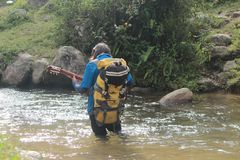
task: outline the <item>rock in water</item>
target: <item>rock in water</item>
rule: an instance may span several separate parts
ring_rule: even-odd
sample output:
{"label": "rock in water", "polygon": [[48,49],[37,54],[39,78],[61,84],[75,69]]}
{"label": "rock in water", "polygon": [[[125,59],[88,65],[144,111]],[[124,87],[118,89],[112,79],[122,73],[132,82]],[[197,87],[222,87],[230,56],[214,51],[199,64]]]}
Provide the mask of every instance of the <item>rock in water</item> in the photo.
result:
{"label": "rock in water", "polygon": [[192,101],[193,94],[192,91],[187,88],[183,88],[176,90],[166,95],[159,101],[162,106],[174,106],[174,105],[187,103]]}

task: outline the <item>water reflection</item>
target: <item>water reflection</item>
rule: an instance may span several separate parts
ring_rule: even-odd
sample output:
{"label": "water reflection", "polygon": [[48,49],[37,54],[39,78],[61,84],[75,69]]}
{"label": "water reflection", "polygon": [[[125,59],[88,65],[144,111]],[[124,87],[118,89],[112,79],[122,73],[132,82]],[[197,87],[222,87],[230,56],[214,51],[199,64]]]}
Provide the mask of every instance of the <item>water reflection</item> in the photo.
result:
{"label": "water reflection", "polygon": [[186,105],[168,108],[161,107],[156,101],[156,97],[145,97],[135,96],[133,101],[127,103],[125,112],[122,118],[123,130],[123,135],[118,135],[110,134],[105,140],[94,136],[91,131],[90,124],[85,108],[87,100],[85,96],[80,96],[74,92],[66,91],[47,91],[41,90],[21,91],[13,89],[0,89],[0,133],[9,135],[17,147],[21,154],[29,159],[56,159],[60,160],[99,159],[138,159],[142,160],[149,159],[158,159],[163,156],[166,159],[206,159],[207,156],[211,159],[237,159],[240,155],[240,115],[240,97],[236,95],[216,94],[207,94],[200,97],[202,101],[190,105]]}

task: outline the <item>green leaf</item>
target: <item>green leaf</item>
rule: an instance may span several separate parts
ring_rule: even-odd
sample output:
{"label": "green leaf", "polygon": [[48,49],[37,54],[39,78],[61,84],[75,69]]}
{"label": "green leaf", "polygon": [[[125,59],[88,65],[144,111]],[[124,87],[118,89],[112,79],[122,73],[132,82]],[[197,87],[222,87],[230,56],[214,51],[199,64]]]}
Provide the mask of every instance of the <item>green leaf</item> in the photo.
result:
{"label": "green leaf", "polygon": [[156,46],[152,46],[148,47],[148,48],[146,52],[143,52],[143,54],[141,56],[142,61],[145,62],[146,62],[149,57],[150,56],[152,52],[155,47]]}

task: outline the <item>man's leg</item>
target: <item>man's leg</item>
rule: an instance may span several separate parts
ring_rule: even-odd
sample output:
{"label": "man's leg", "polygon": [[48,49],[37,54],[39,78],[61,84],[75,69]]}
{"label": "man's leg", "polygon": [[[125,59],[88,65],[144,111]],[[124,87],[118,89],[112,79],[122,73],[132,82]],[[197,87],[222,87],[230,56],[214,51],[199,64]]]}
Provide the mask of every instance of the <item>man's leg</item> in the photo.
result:
{"label": "man's leg", "polygon": [[106,136],[107,132],[105,126],[101,126],[101,127],[97,125],[96,120],[94,116],[95,115],[90,115],[91,125],[91,127],[96,136]]}
{"label": "man's leg", "polygon": [[115,133],[120,133],[121,131],[121,122],[117,122],[119,123],[111,124],[107,125],[108,132],[109,131],[111,131]]}

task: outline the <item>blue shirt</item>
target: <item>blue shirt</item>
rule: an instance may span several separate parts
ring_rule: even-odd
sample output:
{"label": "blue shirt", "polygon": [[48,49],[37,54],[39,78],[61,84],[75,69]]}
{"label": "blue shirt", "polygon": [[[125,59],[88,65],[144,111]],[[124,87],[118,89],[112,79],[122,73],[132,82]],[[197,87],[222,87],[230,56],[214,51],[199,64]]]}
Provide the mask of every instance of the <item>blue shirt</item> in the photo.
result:
{"label": "blue shirt", "polygon": [[[87,110],[89,114],[91,114],[93,110],[94,106],[94,98],[93,96],[94,86],[96,82],[97,77],[99,73],[99,69],[98,71],[96,60],[92,60],[94,61],[91,61],[87,64],[83,75],[83,79],[81,83],[82,84],[79,84],[75,82],[73,82],[73,87],[74,87],[76,91],[80,92],[86,90],[90,91],[89,92],[88,101],[88,105]],[[96,57],[97,61],[100,60],[107,58],[112,58],[112,56],[110,54],[106,53],[102,53]],[[131,74],[128,74],[128,81],[127,85],[131,85],[133,84],[133,80]]]}

